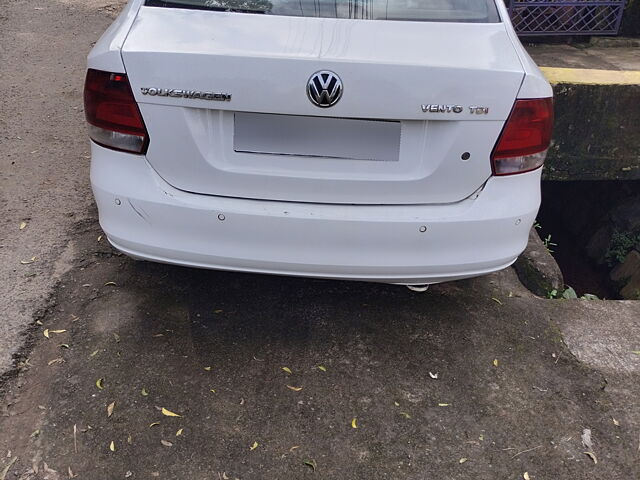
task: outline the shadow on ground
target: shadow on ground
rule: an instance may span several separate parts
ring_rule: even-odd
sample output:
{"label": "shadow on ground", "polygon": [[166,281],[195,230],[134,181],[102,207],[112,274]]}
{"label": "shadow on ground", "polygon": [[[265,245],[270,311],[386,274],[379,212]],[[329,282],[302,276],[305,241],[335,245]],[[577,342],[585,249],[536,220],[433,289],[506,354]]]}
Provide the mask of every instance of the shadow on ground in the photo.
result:
{"label": "shadow on ground", "polygon": [[[531,479],[633,478],[637,471],[637,433],[606,393],[604,376],[579,363],[564,346],[549,301],[533,297],[518,282],[511,269],[485,278],[437,286],[424,295],[395,286],[288,278],[196,270],[138,262],[113,254],[94,226],[88,226],[75,239],[81,259],[58,287],[56,306],[34,333],[39,338],[24,371],[7,384],[0,447],[19,457],[6,478],[68,478],[68,468],[80,478],[253,479],[311,478],[376,479],[520,479],[526,471]],[[591,429],[597,464],[586,454],[580,438],[585,427]],[[182,416],[163,416],[162,407]],[[110,418],[106,406],[116,402]],[[49,328],[49,340],[41,334]]]}

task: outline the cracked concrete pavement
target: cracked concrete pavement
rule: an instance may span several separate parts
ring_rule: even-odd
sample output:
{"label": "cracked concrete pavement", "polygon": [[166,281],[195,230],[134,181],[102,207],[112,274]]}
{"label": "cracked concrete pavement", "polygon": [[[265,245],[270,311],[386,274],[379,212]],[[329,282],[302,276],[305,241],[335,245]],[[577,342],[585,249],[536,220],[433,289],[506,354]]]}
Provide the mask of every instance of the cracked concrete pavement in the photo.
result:
{"label": "cracked concrete pavement", "polygon": [[0,16],[0,89],[3,97],[0,103],[0,250],[0,308],[3,316],[0,325],[0,377],[12,368],[13,360],[25,341],[22,334],[35,315],[42,311],[55,283],[67,269],[75,253],[69,249],[69,240],[73,235],[73,224],[87,216],[92,200],[88,182],[89,152],[82,108],[82,92],[86,55],[93,44],[112,20],[117,4],[102,2],[88,4],[75,0],[32,2],[3,0]]}
{"label": "cracked concrete pavement", "polygon": [[[0,473],[11,462],[6,478],[68,478],[70,470],[83,478],[448,478],[548,478],[631,479],[640,475],[640,412],[638,408],[640,357],[632,352],[640,350],[640,303],[615,301],[553,301],[536,298],[523,288],[511,269],[487,277],[437,286],[426,294],[414,294],[399,287],[202,271],[136,262],[116,254],[100,237],[88,182],[88,154],[81,99],[85,55],[121,4],[46,1],[36,4],[15,0],[4,0],[0,20],[0,90],[5,95],[0,106],[0,275],[0,372]],[[580,438],[585,428],[591,429],[597,465],[586,454]],[[167,407],[183,416],[166,418],[156,407]],[[44,328],[66,331],[43,337]],[[114,401],[116,407],[109,418],[106,408]]]}

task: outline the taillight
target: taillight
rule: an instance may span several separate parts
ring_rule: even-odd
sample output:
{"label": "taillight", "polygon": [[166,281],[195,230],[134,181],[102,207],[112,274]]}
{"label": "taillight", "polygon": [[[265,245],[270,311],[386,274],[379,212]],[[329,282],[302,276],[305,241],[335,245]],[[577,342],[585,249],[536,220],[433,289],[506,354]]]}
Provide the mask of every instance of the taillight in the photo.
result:
{"label": "taillight", "polygon": [[507,175],[527,172],[539,168],[544,162],[551,138],[553,123],[553,103],[552,98],[542,98],[538,99],[524,99],[516,101],[509,117],[497,142],[492,155],[492,166],[494,175]]}
{"label": "taillight", "polygon": [[106,147],[134,153],[143,153],[146,149],[148,138],[146,129],[126,75],[122,74],[89,69],[85,80],[84,101],[86,119],[89,124],[89,136],[95,142]]}

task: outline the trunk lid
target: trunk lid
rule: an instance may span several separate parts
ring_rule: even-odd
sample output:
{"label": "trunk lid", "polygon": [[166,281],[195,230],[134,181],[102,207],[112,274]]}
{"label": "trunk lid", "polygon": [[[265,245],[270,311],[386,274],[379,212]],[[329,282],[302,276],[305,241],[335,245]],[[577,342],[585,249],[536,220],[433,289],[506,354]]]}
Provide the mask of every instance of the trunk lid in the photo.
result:
{"label": "trunk lid", "polygon": [[[147,160],[170,185],[189,192],[235,197],[305,202],[362,204],[407,204],[450,203],[462,200],[478,189],[491,174],[489,156],[523,81],[523,69],[502,24],[446,23],[309,18],[154,7],[142,7],[123,47],[122,57],[150,137]],[[319,108],[310,101],[306,87],[311,76],[320,70],[337,73],[343,84],[342,98],[330,108]],[[488,107],[488,113],[471,112],[474,106]],[[466,161],[461,158],[466,151],[471,155]]]}

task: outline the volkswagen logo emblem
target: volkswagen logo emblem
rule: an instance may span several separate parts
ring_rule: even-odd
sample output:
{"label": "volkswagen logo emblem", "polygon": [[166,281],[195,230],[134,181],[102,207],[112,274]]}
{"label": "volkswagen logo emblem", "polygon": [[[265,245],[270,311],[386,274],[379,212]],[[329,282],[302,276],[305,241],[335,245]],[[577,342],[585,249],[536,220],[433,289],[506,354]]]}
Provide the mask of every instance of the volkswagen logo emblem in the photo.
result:
{"label": "volkswagen logo emblem", "polygon": [[309,78],[307,85],[307,94],[311,102],[317,106],[323,108],[331,107],[339,101],[343,92],[343,85],[338,75],[330,71],[323,70],[315,73]]}

